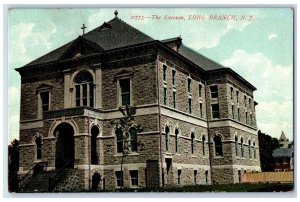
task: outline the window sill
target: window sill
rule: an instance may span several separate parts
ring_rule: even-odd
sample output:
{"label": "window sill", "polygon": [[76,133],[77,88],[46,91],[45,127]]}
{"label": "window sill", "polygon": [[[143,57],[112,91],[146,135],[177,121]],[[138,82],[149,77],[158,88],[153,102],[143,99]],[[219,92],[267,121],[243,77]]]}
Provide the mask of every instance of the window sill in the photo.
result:
{"label": "window sill", "polygon": [[221,156],[214,156],[214,159],[223,159],[225,157]]}
{"label": "window sill", "polygon": [[115,157],[128,156],[136,156],[140,154],[136,152],[131,152],[133,153],[129,153],[124,155],[121,153],[117,153],[113,156]]}
{"label": "window sill", "polygon": [[173,153],[167,152],[165,152],[165,155],[171,156],[172,154]]}
{"label": "window sill", "polygon": [[176,86],[174,85],[172,85],[173,91],[176,91]]}
{"label": "window sill", "polygon": [[178,153],[175,153],[176,156],[181,156],[183,154]]}
{"label": "window sill", "polygon": [[191,155],[192,158],[197,158],[199,156],[194,155]]}
{"label": "window sill", "polygon": [[167,85],[167,81],[163,80],[163,85]]}

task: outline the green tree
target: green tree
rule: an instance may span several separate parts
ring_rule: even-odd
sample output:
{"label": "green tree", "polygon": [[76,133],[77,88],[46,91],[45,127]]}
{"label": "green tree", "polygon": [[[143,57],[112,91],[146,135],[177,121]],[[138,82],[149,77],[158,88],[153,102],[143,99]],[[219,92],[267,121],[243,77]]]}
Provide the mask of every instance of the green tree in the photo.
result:
{"label": "green tree", "polygon": [[258,134],[259,146],[260,158],[261,168],[262,172],[273,171],[274,171],[275,167],[275,160],[272,155],[272,154],[275,149],[280,147],[279,142],[280,141],[276,138],[271,137],[271,136],[264,133],[262,133],[259,129]]}
{"label": "green tree", "polygon": [[18,185],[19,185],[18,177],[17,173],[19,169],[19,141],[15,139],[14,139],[8,147],[8,186],[9,192],[17,192],[19,187]]}
{"label": "green tree", "polygon": [[[136,107],[127,105],[126,104],[125,109],[123,107],[119,107],[119,111],[121,112],[124,117],[121,118],[117,121],[112,121],[111,124],[115,126],[116,135],[120,135],[121,136],[122,146],[122,150],[121,169],[122,179],[121,188],[122,188],[124,184],[123,169],[123,165],[124,157],[130,153],[133,146],[132,144],[132,140],[130,140],[130,134],[133,128],[136,132],[141,132],[143,128],[139,125],[135,123],[134,116],[136,113]],[[140,142],[136,142],[136,147],[140,146],[144,146]]]}

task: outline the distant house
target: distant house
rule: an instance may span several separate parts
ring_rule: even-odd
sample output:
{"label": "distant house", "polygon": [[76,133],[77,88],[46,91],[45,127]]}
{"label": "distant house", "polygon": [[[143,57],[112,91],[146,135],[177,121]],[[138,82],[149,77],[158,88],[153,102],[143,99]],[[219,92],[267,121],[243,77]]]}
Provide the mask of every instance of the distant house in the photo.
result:
{"label": "distant house", "polygon": [[294,160],[293,151],[293,146],[292,142],[287,139],[284,133],[283,131],[279,140],[280,146],[280,148],[275,149],[272,154],[275,159],[275,172],[286,171],[294,170],[293,169]]}

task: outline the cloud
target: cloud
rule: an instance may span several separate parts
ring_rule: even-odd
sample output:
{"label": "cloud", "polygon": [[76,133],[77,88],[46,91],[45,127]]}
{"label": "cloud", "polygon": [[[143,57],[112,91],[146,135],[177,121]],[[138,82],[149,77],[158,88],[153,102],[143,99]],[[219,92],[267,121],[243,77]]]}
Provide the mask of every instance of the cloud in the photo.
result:
{"label": "cloud", "polygon": [[272,33],[268,35],[268,39],[271,40],[278,37],[277,34],[273,33]]}
{"label": "cloud", "polygon": [[223,61],[222,64],[231,68],[246,79],[255,86],[259,86],[257,91],[255,91],[255,100],[259,102],[256,108],[256,112],[258,127],[260,130],[273,136],[281,135],[280,134],[283,129],[289,136],[291,139],[293,124],[293,85],[292,81],[293,75],[293,71],[292,66],[285,66],[278,64],[273,64],[272,61],[263,54],[259,52],[253,53],[249,53],[244,50],[239,49],[234,52],[231,57]]}

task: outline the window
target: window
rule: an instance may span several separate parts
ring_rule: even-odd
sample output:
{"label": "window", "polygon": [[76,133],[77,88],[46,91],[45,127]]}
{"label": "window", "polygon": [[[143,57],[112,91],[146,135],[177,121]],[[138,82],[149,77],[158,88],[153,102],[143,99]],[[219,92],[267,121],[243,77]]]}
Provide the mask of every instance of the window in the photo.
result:
{"label": "window", "polygon": [[203,118],[202,103],[199,103],[199,108],[200,114],[200,118]]}
{"label": "window", "polygon": [[245,121],[247,125],[248,123],[248,114],[249,113],[245,112]]}
{"label": "window", "polygon": [[242,171],[238,170],[238,182],[241,183],[241,172]]}
{"label": "window", "polygon": [[191,81],[192,81],[189,77],[188,79],[188,92],[191,93]]}
{"label": "window", "polygon": [[94,105],[94,91],[93,78],[91,74],[87,71],[83,71],[79,73],[78,73],[75,78],[74,80],[75,84],[75,100],[76,106],[86,106],[93,107]]}
{"label": "window", "polygon": [[204,157],[205,155],[205,136],[202,136],[202,153]]}
{"label": "window", "polygon": [[211,105],[212,107],[212,117],[215,118],[220,118],[219,111],[219,105],[217,104],[213,104]]}
{"label": "window", "polygon": [[98,164],[98,160],[99,158],[98,153],[97,138],[100,132],[98,127],[95,124],[93,127],[92,125],[91,132],[91,147],[90,151],[91,163],[92,165],[96,165]]}
{"label": "window", "polygon": [[237,116],[239,122],[240,120],[240,110],[241,109],[237,108]]}
{"label": "window", "polygon": [[175,151],[178,152],[179,150],[178,145],[179,147],[179,132],[177,128],[175,131],[176,144],[175,142]]}
{"label": "window", "polygon": [[213,140],[214,140],[215,151],[215,155],[218,156],[223,156],[222,145],[222,141],[220,136],[215,136]]}
{"label": "window", "polygon": [[172,70],[172,85],[175,86],[175,79],[176,71],[174,70]]}
{"label": "window", "polygon": [[115,172],[116,176],[116,179],[117,187],[123,187],[123,171],[117,171]]}
{"label": "window", "polygon": [[235,150],[236,158],[238,155],[238,139],[236,135],[235,137]]}
{"label": "window", "polygon": [[36,160],[41,160],[42,156],[42,141],[41,137],[36,137],[35,139],[36,153]]}
{"label": "window", "polygon": [[250,103],[248,105],[250,109],[251,105],[251,98],[249,98],[248,102]]}
{"label": "window", "polygon": [[166,75],[167,67],[164,63],[163,68],[163,81],[166,81]]}
{"label": "window", "polygon": [[244,158],[244,147],[243,138],[241,138],[241,157]]}
{"label": "window", "polygon": [[250,114],[249,121],[249,125],[252,125],[252,114]]}
{"label": "window", "polygon": [[233,100],[234,95],[233,94],[234,92],[233,87],[230,87],[230,92],[231,100]]}
{"label": "window", "polygon": [[218,88],[215,84],[215,86],[210,86],[211,96],[211,98],[218,98]]}
{"label": "window", "polygon": [[168,126],[166,126],[165,131],[166,146],[166,151],[170,150],[169,149],[169,144],[170,130]]}
{"label": "window", "polygon": [[173,108],[176,109],[176,93],[177,92],[173,91]]}
{"label": "window", "polygon": [[121,96],[121,104],[122,106],[126,105],[130,105],[130,79],[123,79],[118,82],[120,82]]}
{"label": "window", "polygon": [[188,102],[189,112],[191,115],[192,111],[192,99],[190,98],[188,98]]}
{"label": "window", "polygon": [[194,184],[197,184],[197,170],[194,170]]}
{"label": "window", "polygon": [[177,172],[177,183],[180,184],[181,184],[181,172],[183,171],[179,170]]}
{"label": "window", "polygon": [[239,91],[236,91],[236,98],[238,104],[239,102]]}
{"label": "window", "polygon": [[208,171],[206,169],[205,174],[205,184],[208,184]]}
{"label": "window", "polygon": [[234,119],[235,118],[234,105],[232,105],[232,118]]}
{"label": "window", "polygon": [[253,154],[255,160],[256,158],[256,151],[255,142],[253,142]]}
{"label": "window", "polygon": [[42,112],[46,112],[49,111],[49,92],[41,92],[40,94],[41,102],[41,106]]}
{"label": "window", "polygon": [[249,139],[248,143],[248,147],[249,157],[250,160],[252,158],[251,153],[251,141]]}
{"label": "window", "polygon": [[118,127],[115,131],[116,136],[117,148],[117,153],[122,153],[123,151],[123,133],[121,129],[119,128]]}
{"label": "window", "polygon": [[164,96],[164,105],[167,105],[167,88],[163,88]]}
{"label": "window", "polygon": [[131,185],[133,187],[138,187],[138,171],[136,170],[130,170]]}
{"label": "window", "polygon": [[199,84],[199,96],[201,99],[202,95],[202,84]]}
{"label": "window", "polygon": [[194,154],[195,141],[195,137],[194,133],[191,133],[191,153]]}
{"label": "window", "polygon": [[130,148],[130,151],[133,152],[137,152],[137,129],[135,127],[131,127],[129,130],[130,136],[130,146],[129,144]]}
{"label": "window", "polygon": [[246,108],[247,104],[247,98],[245,94],[244,96],[244,105]]}

